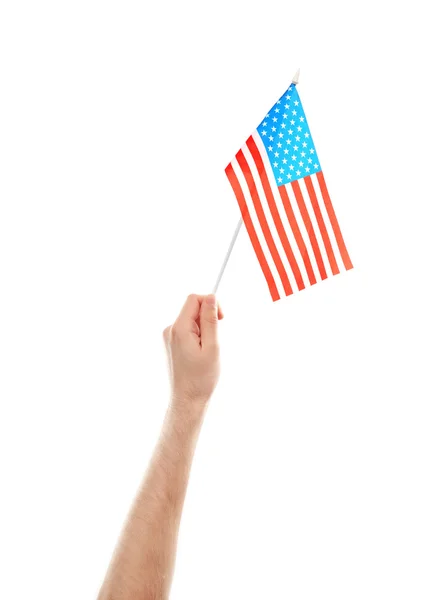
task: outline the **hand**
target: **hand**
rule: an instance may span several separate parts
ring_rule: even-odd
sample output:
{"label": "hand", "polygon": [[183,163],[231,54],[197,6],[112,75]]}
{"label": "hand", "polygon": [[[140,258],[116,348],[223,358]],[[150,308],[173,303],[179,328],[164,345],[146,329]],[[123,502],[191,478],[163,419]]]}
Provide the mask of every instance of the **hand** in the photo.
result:
{"label": "hand", "polygon": [[213,293],[207,296],[192,294],[187,299],[176,321],[164,330],[163,335],[168,357],[169,371],[172,390],[172,402],[176,403],[185,401],[205,404],[209,399],[217,384],[220,372],[218,334],[218,321],[224,317]]}

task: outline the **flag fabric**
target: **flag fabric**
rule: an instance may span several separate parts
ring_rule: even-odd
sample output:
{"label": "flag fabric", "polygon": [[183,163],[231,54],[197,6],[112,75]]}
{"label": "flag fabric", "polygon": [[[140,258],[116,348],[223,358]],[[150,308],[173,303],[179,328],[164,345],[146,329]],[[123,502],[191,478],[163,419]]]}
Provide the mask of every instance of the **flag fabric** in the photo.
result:
{"label": "flag fabric", "polygon": [[329,194],[296,85],[293,82],[272,108],[226,168],[225,172],[236,196],[247,231],[274,301],[322,281],[328,277],[353,268]]}

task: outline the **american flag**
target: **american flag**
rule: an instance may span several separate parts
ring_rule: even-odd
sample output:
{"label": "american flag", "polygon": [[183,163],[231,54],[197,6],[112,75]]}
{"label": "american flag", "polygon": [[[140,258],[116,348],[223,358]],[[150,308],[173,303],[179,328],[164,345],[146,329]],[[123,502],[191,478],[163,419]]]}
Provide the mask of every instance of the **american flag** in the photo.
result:
{"label": "american flag", "polygon": [[276,103],[226,168],[225,172],[236,196],[246,228],[270,291],[273,301],[314,284],[328,277],[353,268],[330,198],[296,85],[292,83],[288,89]]}

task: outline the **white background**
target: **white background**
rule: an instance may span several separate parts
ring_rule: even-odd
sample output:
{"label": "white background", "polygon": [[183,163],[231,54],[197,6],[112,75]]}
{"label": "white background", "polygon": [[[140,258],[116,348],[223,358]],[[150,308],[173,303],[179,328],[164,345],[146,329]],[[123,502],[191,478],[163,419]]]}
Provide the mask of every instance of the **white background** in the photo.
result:
{"label": "white background", "polygon": [[161,332],[176,316],[188,292],[210,292],[238,220],[238,206],[224,173],[225,167],[301,67],[299,90],[333,202],[355,269],[273,304],[245,229],[241,231],[218,294],[227,318],[221,323],[222,376],[200,438],[183,515],[172,599],[443,599],[444,589],[444,436],[442,230],[443,47],[439,3],[351,2],[150,2],[29,2],[6,0],[0,6],[0,449],[1,455],[0,570],[2,597],[12,600],[30,598],[75,600],[96,596],[122,524],[156,440],[167,403],[168,387]]}

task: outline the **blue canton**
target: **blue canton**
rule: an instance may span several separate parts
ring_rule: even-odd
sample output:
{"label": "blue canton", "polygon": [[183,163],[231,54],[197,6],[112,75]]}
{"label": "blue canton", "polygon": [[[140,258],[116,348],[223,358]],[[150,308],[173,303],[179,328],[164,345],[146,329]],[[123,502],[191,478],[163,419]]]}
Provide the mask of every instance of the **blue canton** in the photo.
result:
{"label": "blue canton", "polygon": [[257,129],[267,151],[268,157],[278,186],[286,184],[317,172],[321,170],[316,151],[297,90],[293,83],[268,113]]}

